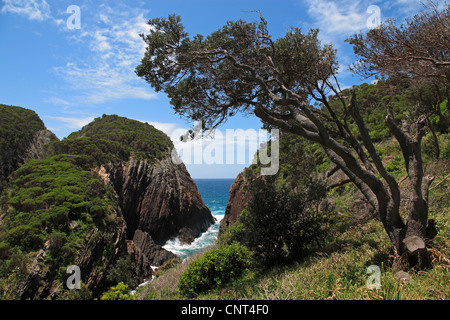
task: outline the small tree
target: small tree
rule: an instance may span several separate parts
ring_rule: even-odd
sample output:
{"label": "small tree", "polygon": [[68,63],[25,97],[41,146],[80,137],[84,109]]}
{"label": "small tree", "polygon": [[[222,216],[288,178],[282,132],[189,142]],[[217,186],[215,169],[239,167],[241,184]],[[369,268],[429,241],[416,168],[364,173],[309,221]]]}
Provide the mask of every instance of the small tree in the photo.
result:
{"label": "small tree", "polygon": [[388,20],[378,28],[372,29],[366,34],[356,34],[346,41],[353,45],[355,54],[360,58],[350,69],[364,76],[386,76],[406,79],[418,92],[417,103],[426,105],[428,113],[436,114],[440,120],[439,126],[441,131],[447,131],[450,126],[450,119],[441,112],[441,104],[447,99],[447,112],[449,112],[450,98],[450,6],[439,11],[436,4],[430,1],[425,10],[406,20],[405,24],[397,26],[395,20]]}
{"label": "small tree", "polygon": [[[266,21],[261,17],[260,23],[248,23],[243,21],[229,22],[222,28],[206,37],[198,35],[190,39],[182,26],[180,17],[171,14],[168,19],[158,18],[149,21],[153,31],[142,37],[147,45],[146,53],[136,72],[158,91],[162,90],[167,93],[176,112],[193,120],[202,120],[210,127],[216,127],[238,112],[255,115],[270,125],[320,144],[331,161],[349,177],[376,210],[398,254],[427,256],[425,241],[428,217],[428,188],[434,177],[424,175],[421,154],[421,140],[425,132],[427,121],[426,116],[421,116],[415,121],[400,125],[394,117],[392,110],[388,109],[386,123],[394,137],[398,140],[404,156],[406,168],[412,185],[408,218],[405,222],[400,215],[400,188],[394,177],[386,170],[369,134],[369,130],[362,118],[354,94],[343,96],[336,78],[338,66],[335,49],[330,45],[321,45],[317,37],[319,31],[313,30],[304,35],[299,28],[291,28],[285,36],[274,41],[269,34]],[[341,103],[340,108],[332,108],[327,98],[328,93],[333,93]],[[321,103],[321,109],[310,105],[311,98]],[[357,137],[349,125],[355,123],[359,132]]]}
{"label": "small tree", "polygon": [[235,236],[236,240],[242,243],[255,253],[255,258],[268,267],[291,259],[300,258],[312,247],[321,246],[321,242],[328,236],[329,228],[329,223],[333,220],[327,206],[323,206],[324,211],[319,209],[319,204],[324,200],[327,188],[318,181],[311,182],[304,190],[295,192],[284,190],[277,190],[275,182],[260,178],[253,182],[248,192],[252,195],[246,209],[240,214],[237,224],[238,232]]}

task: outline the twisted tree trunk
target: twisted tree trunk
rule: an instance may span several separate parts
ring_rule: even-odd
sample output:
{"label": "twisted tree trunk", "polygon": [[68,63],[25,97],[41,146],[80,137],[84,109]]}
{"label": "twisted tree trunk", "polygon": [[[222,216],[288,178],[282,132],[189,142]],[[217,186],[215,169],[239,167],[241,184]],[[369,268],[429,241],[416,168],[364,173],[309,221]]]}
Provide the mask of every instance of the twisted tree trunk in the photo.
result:
{"label": "twisted tree trunk", "polygon": [[424,134],[427,121],[426,116],[422,116],[412,125],[404,121],[401,128],[395,123],[391,109],[389,107],[386,123],[393,135],[400,144],[405,162],[406,169],[410,180],[411,190],[409,201],[408,215],[406,224],[401,230],[399,239],[396,246],[400,254],[407,258],[411,264],[417,263],[421,266],[426,266],[430,263],[426,248],[428,220],[428,193],[429,187],[435,177],[431,176],[424,176],[421,152],[421,141]]}
{"label": "twisted tree trunk", "polygon": [[[428,188],[435,177],[429,176],[424,177],[423,164],[421,153],[421,141],[425,131],[427,122],[426,116],[422,116],[413,124],[404,123],[401,127],[395,121],[390,107],[385,122],[401,147],[412,189],[409,198],[409,214],[405,223],[400,214],[400,189],[397,181],[385,168],[372,142],[368,131],[356,105],[353,93],[347,110],[358,126],[363,145],[361,145],[345,126],[337,117],[333,119],[346,131],[347,138],[358,157],[347,147],[333,139],[319,118],[304,104],[296,105],[301,111],[291,108],[291,118],[287,119],[258,106],[255,107],[255,114],[262,119],[273,125],[321,144],[330,160],[338,166],[359,189],[372,206],[376,210],[391,241],[396,254],[404,259],[411,266],[427,267],[430,261],[426,247],[428,219]],[[381,178],[376,175],[377,170]]]}

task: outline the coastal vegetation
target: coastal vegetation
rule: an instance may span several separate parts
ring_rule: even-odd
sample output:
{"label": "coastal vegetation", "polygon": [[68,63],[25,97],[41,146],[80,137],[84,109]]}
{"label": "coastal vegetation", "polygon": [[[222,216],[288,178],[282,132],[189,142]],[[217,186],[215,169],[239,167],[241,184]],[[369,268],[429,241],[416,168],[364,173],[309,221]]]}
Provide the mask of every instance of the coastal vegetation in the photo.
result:
{"label": "coastal vegetation", "polygon": [[[375,211],[365,203],[358,189],[350,183],[344,183],[326,191],[326,196],[303,207],[310,213],[297,221],[311,223],[309,231],[318,237],[305,238],[305,234],[298,233],[298,239],[303,239],[301,252],[290,253],[287,238],[290,230],[295,224],[280,220],[267,223],[269,212],[262,206],[268,202],[277,205],[268,198],[261,201],[261,210],[257,211],[258,206],[252,207],[261,197],[250,202],[235,224],[219,235],[217,243],[211,247],[167,268],[162,269],[149,284],[138,289],[138,299],[155,299],[262,300],[364,300],[447,300],[450,296],[448,285],[450,266],[450,219],[450,193],[448,177],[450,162],[449,157],[437,159],[431,154],[426,159],[427,171],[436,177],[436,182],[431,186],[429,203],[430,218],[435,221],[438,231],[436,237],[427,243],[432,267],[424,269],[407,267],[395,253]],[[236,278],[226,278],[226,274],[218,275],[224,277],[219,284],[215,284],[195,293],[186,293],[182,279],[189,277],[191,286],[201,285],[202,281],[196,281],[199,273],[193,277],[193,270],[199,270],[210,258],[201,258],[213,249],[216,255],[229,245],[243,246],[252,253],[245,272]],[[267,188],[274,188],[268,192],[278,200],[286,195],[286,190],[303,189],[311,179],[292,170],[287,170],[292,164],[282,161],[279,173],[268,183],[256,176],[259,171],[255,164],[244,170],[250,187],[267,193]],[[387,138],[379,146],[387,161],[395,161],[401,152],[392,138]],[[370,275],[368,268],[374,265],[380,267],[380,289],[370,289],[367,285]],[[317,169],[310,171],[309,177],[318,177],[321,172],[320,165],[315,166],[316,158],[303,153],[310,166]],[[402,165],[393,165],[391,169],[401,180],[407,175]],[[292,152],[291,144],[280,143],[280,158]],[[267,245],[274,248],[277,241],[285,241],[273,258],[268,254],[276,249],[265,251]],[[257,237],[262,245],[256,248],[251,242],[250,235]],[[291,142],[299,138],[287,135],[281,138]],[[254,220],[249,222],[248,212],[253,210]],[[409,189],[408,181],[401,182],[402,188]],[[287,204],[284,218],[290,212]],[[402,215],[406,215],[407,208],[403,208]],[[262,224],[256,224],[258,216]]]}
{"label": "coastal vegetation", "polygon": [[[318,41],[318,29],[304,33],[298,28],[290,28],[284,37],[272,39],[267,22],[261,15],[260,22],[231,21],[210,35],[189,36],[181,22],[181,17],[175,15],[150,20],[153,30],[142,37],[148,48],[136,72],[156,90],[167,93],[174,111],[187,119],[204,121],[206,129],[215,128],[237,113],[256,116],[262,120],[264,128],[280,128],[280,169],[273,177],[259,175],[258,165],[249,166],[237,179],[244,187],[239,190],[241,199],[246,204],[234,223],[231,219],[212,251],[218,252],[230,245],[244,246],[252,253],[253,265],[242,277],[211,286],[207,292],[195,292],[196,299],[448,299],[449,244],[449,133],[449,56],[448,25],[450,9],[432,4],[399,26],[392,20],[364,34],[357,34],[347,40],[353,47],[357,60],[350,70],[362,75],[378,77],[373,83],[341,89],[338,79],[338,63],[334,46]],[[142,289],[140,299],[183,299],[193,297],[184,290],[186,276],[204,260],[202,255],[168,270]],[[379,287],[375,290],[367,284],[374,266],[380,269]],[[192,275],[189,287],[193,288],[202,281]],[[230,193],[230,206],[234,202]]]}
{"label": "coastal vegetation", "polygon": [[[2,182],[4,186],[0,196],[0,299],[81,299],[100,298],[109,286],[116,286],[104,298],[122,297],[119,293],[126,287],[136,286],[144,278],[152,274],[150,263],[157,259],[162,262],[171,257],[171,253],[165,251],[155,244],[148,233],[139,230],[140,239],[145,239],[145,248],[137,248],[134,242],[127,244],[136,231],[126,224],[134,212],[128,207],[126,217],[122,208],[126,199],[120,196],[116,189],[125,192],[134,186],[125,186],[119,178],[113,184],[106,178],[113,168],[123,168],[143,161],[148,169],[160,165],[161,161],[169,156],[173,145],[169,137],[149,124],[113,115],[103,115],[63,140],[50,139],[44,144],[35,139],[36,133],[48,132],[42,122],[33,111],[21,108],[4,106],[2,116],[7,122],[1,122],[2,141],[0,153],[5,156],[5,161],[17,165]],[[67,290],[66,285],[68,266],[78,265],[82,273],[80,290]],[[30,159],[19,153],[25,153],[27,148],[35,150]],[[175,176],[184,172],[171,173],[172,167],[166,167],[167,171]],[[151,173],[141,169],[142,174],[151,177]],[[7,129],[17,136],[13,138],[6,133]],[[189,197],[195,196],[196,190],[190,190]],[[146,193],[145,185],[137,192]],[[176,205],[178,200],[173,197],[172,202]],[[199,223],[206,224],[199,218]],[[141,200],[146,198],[139,194]],[[145,256],[141,253],[145,249]]]}
{"label": "coastal vegetation", "polygon": [[[305,33],[297,28],[290,28],[283,38],[271,39],[267,21],[261,16],[259,22],[231,21],[211,35],[189,37],[177,15],[149,20],[151,32],[142,37],[148,49],[135,72],[155,89],[166,93],[175,112],[190,120],[203,120],[205,130],[217,127],[237,113],[259,117],[265,129],[279,128],[279,171],[271,176],[261,175],[260,163],[251,164],[235,179],[242,186],[237,195],[230,194],[229,207],[241,205],[238,216],[221,230],[215,245],[182,261],[160,246],[168,239],[185,234],[190,241],[213,221],[184,166],[176,167],[169,159],[173,144],[169,137],[149,124],[115,115],[103,115],[63,140],[54,139],[34,111],[0,104],[0,164],[0,299],[98,299],[102,300],[219,299],[336,300],[352,299],[389,300],[450,299],[450,74],[448,26],[450,19],[450,6],[440,10],[432,5],[399,27],[392,20],[364,34],[354,35],[347,40],[353,47],[357,60],[350,70],[365,76],[376,76],[377,81],[342,89],[338,80],[339,63],[333,45],[320,43],[317,29]],[[83,278],[80,290],[65,290],[68,266],[76,264],[83,266]],[[379,270],[376,289],[369,285],[373,270]],[[143,278],[152,280],[130,292]],[[153,273],[153,261],[158,261],[159,269]],[[272,153],[270,141],[264,148]]]}
{"label": "coastal vegetation", "polygon": [[97,118],[77,132],[73,132],[65,140],[52,143],[46,146],[47,153],[52,154],[78,154],[89,155],[95,160],[97,165],[104,165],[128,160],[132,156],[137,159],[141,158],[145,158],[152,162],[156,162],[169,154],[173,147],[172,142],[168,136],[147,123],[129,119],[115,115],[104,115],[101,117]]}
{"label": "coastal vegetation", "polygon": [[[431,115],[439,117],[440,131],[445,133],[448,129],[448,115],[441,113],[442,92],[446,92],[447,104],[450,87],[448,52],[450,44],[447,37],[450,8],[438,9],[436,5],[431,5],[399,27],[392,20],[364,34],[355,35],[347,40],[353,46],[357,61],[351,68],[358,73],[393,79],[396,91],[408,97],[406,87],[411,89],[420,97],[409,103],[407,114],[394,110],[394,104],[387,100],[378,102],[382,105],[382,112],[373,112],[374,106],[364,95],[360,100],[356,90],[343,91],[339,85],[337,53],[332,44],[322,44],[318,37],[318,29],[304,33],[298,28],[290,28],[283,37],[272,39],[267,22],[261,15],[260,22],[230,21],[220,29],[207,36],[199,35],[190,38],[181,22],[181,17],[174,15],[149,20],[149,24],[153,27],[149,34],[142,36],[147,48],[141,63],[136,69],[137,75],[143,78],[157,91],[164,91],[168,96],[173,109],[182,116],[194,121],[203,120],[206,128],[215,128],[237,113],[252,114],[261,119],[267,127],[274,127],[320,145],[332,165],[325,175],[327,179],[337,171],[342,171],[376,212],[397,255],[413,268],[417,263],[425,269],[431,263],[426,243],[436,231],[434,221],[429,219],[428,193],[435,176],[425,173],[421,147],[424,136],[430,130],[434,138],[437,158],[440,154],[436,130],[430,122]],[[408,177],[411,189],[403,190],[376,148],[377,139],[388,134],[396,140],[401,151],[401,161]],[[385,132],[379,128],[372,134],[369,120],[374,116],[381,117],[371,122],[384,122]],[[408,201],[408,216],[402,216],[402,201]],[[431,91],[430,95],[419,95],[427,90]]]}

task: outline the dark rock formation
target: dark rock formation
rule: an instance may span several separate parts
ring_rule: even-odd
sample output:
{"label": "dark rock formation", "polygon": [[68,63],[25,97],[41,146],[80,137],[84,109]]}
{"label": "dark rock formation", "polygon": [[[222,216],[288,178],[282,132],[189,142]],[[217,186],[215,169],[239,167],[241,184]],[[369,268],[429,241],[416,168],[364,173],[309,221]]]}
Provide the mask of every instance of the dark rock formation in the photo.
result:
{"label": "dark rock formation", "polygon": [[183,164],[174,164],[169,156],[156,164],[151,164],[145,159],[138,160],[132,159],[113,167],[110,171],[108,178],[119,196],[119,204],[122,210],[127,226],[127,238],[132,239],[137,229],[149,233],[156,244],[162,245],[168,240],[177,236],[183,228],[190,230],[191,235],[195,238],[201,233],[207,230],[210,225],[214,223],[214,219],[210,211],[202,200],[194,182]]}
{"label": "dark rock formation", "polygon": [[[81,279],[88,287],[92,292],[93,296],[99,296],[103,291],[107,289],[107,276],[109,268],[120,257],[125,256],[127,252],[126,241],[126,226],[122,219],[118,219],[114,221],[115,227],[108,233],[102,233],[96,228],[90,233],[84,246],[77,259],[75,264],[81,269]],[[106,248],[112,246],[110,250]]]}
{"label": "dark rock formation", "polygon": [[248,186],[248,182],[245,178],[245,168],[236,178],[230,188],[229,196],[229,200],[226,208],[224,217],[220,223],[219,235],[225,231],[229,227],[234,225],[237,219],[240,214],[245,208],[249,200],[246,197],[246,190]]}
{"label": "dark rock formation", "polygon": [[137,229],[132,240],[127,240],[127,254],[131,257],[133,277],[139,284],[152,277],[152,266],[160,266],[166,261],[176,258],[176,255],[164,249],[159,245],[156,244],[148,233]]}
{"label": "dark rock formation", "polygon": [[[170,157],[171,141],[165,134],[146,124],[116,116],[107,116],[97,119],[72,137],[59,142],[56,136],[45,128],[42,122],[33,111],[20,108],[0,105],[1,109],[13,119],[28,134],[22,134],[15,124],[1,122],[0,129],[2,133],[12,130],[14,137],[1,139],[0,150],[1,178],[0,189],[8,176],[28,160],[70,154],[86,156],[83,170],[92,170],[92,179],[102,178],[104,185],[95,187],[111,191],[111,212],[87,229],[71,218],[66,221],[68,228],[63,230],[64,237],[69,237],[69,233],[83,230],[81,240],[71,248],[75,253],[72,263],[80,268],[81,280],[94,297],[98,297],[113,284],[107,275],[120,259],[130,259],[129,270],[135,283],[140,283],[152,277],[152,266],[158,266],[177,256],[161,247],[167,240],[181,235],[187,242],[191,241],[209,228],[215,221],[210,211],[204,203],[184,164],[175,164]],[[38,250],[29,252],[24,278],[15,284],[17,297],[21,299],[37,299],[56,298],[63,292],[66,284],[61,279],[61,270],[64,266],[51,265],[54,253],[50,239]],[[3,247],[2,257],[8,258],[10,245]],[[9,209],[5,205],[5,212],[0,212],[0,226]],[[26,123],[34,123],[32,127],[26,127]],[[23,120],[24,114],[32,120]],[[85,214],[91,214],[88,209]]]}
{"label": "dark rock formation", "polygon": [[[107,287],[107,283],[106,278],[108,269],[118,258],[127,254],[126,233],[126,225],[122,219],[116,219],[111,227],[111,232],[101,232],[96,227],[86,236],[86,240],[74,264],[80,268],[81,274],[81,280],[92,292],[93,296],[99,296]],[[46,265],[46,257],[51,244],[47,242],[42,249],[38,251],[30,266],[28,268],[29,272],[23,284],[19,286],[18,292],[20,299],[24,300],[29,299],[52,299],[58,296],[62,289],[66,284],[58,281],[56,276],[52,270]],[[146,275],[151,274],[151,268]]]}

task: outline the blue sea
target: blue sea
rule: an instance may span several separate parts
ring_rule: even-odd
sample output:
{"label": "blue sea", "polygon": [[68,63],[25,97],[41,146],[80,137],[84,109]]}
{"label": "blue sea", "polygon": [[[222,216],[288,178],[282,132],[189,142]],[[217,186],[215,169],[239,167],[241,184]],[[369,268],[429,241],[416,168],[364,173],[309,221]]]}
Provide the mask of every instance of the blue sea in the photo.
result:
{"label": "blue sea", "polygon": [[231,185],[234,181],[234,179],[194,179],[203,200],[210,210],[216,221],[208,230],[203,233],[189,245],[181,245],[178,239],[169,240],[163,247],[167,250],[173,252],[181,258],[184,259],[197,252],[213,244],[217,238],[219,230],[220,222],[224,216],[229,197],[229,192]]}

